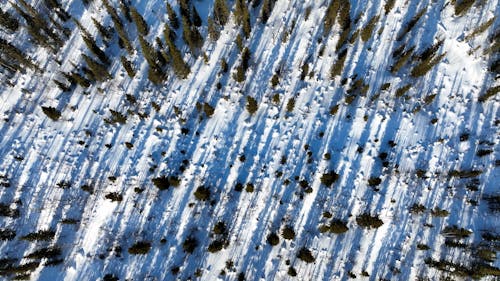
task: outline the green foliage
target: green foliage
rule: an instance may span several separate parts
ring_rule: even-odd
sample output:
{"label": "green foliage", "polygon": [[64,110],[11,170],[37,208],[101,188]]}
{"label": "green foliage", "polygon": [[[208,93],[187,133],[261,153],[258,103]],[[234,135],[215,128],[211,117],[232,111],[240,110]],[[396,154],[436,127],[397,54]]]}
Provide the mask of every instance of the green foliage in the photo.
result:
{"label": "green foliage", "polygon": [[338,180],[339,176],[335,171],[332,170],[328,172],[323,174],[320,180],[321,180],[321,183],[328,187],[330,187]]}
{"label": "green foliage", "polygon": [[424,205],[416,203],[415,203],[409,208],[410,213],[415,214],[420,214],[426,211],[426,207]]}
{"label": "green foliage", "polygon": [[496,86],[494,86],[490,88],[483,94],[479,96],[478,101],[481,102],[485,102],[489,99],[493,97],[499,93],[500,91],[500,85]]}
{"label": "green foliage", "polygon": [[97,81],[105,81],[111,79],[112,77],[107,70],[105,65],[103,65],[94,60],[88,56],[84,54],[82,55],[85,61],[93,75],[93,79]]}
{"label": "green foliage", "polygon": [[209,37],[212,41],[216,41],[219,39],[220,35],[219,25],[211,18],[208,18],[208,31]]}
{"label": "green foliage", "polygon": [[385,3],[384,7],[385,15],[386,15],[391,11],[394,6],[395,2],[395,0],[387,0]]}
{"label": "green foliage", "polygon": [[295,98],[293,97],[289,99],[287,104],[286,109],[289,112],[293,112],[293,111],[295,107]]}
{"label": "green foliage", "polygon": [[105,198],[110,200],[114,202],[121,202],[123,200],[123,196],[120,193],[116,192],[112,192],[107,194],[106,193]]}
{"label": "green foliage", "polygon": [[207,250],[211,253],[215,253],[218,252],[223,249],[225,244],[225,240],[221,239],[217,239],[217,240],[212,241],[209,245]]}
{"label": "green foliage", "polygon": [[115,9],[110,5],[109,0],[102,0],[102,2],[106,10],[111,17],[115,29],[118,34],[121,43],[125,48],[129,54],[133,54],[133,48],[128,38],[127,34],[125,30],[122,22]]}
{"label": "green foliage", "polygon": [[413,53],[414,47],[411,47],[409,50],[400,54],[399,53],[393,54],[393,57],[396,59],[394,64],[392,65],[390,70],[393,74],[398,72],[406,63],[409,60]]}
{"label": "green foliage", "polygon": [[336,234],[341,234],[347,232],[349,228],[347,227],[347,223],[344,221],[337,219],[332,219],[329,225],[324,225],[320,226],[320,232],[328,232]]}
{"label": "green foliage", "polygon": [[257,112],[258,108],[258,105],[257,100],[250,96],[248,96],[246,97],[247,101],[246,108],[249,114],[252,115]]}
{"label": "green foliage", "polygon": [[289,240],[293,240],[295,237],[295,232],[291,226],[287,225],[283,228],[283,229],[281,234],[283,238]]}
{"label": "green foliage", "polygon": [[235,3],[234,14],[235,20],[238,25],[242,27],[243,33],[247,39],[249,36],[251,31],[250,16],[248,8],[245,0],[236,0]]}
{"label": "green foliage", "polygon": [[[13,229],[1,228],[0,231],[0,242],[1,240],[5,240],[9,241],[15,238],[16,234],[16,231]],[[1,205],[0,207],[1,209]]]}
{"label": "green foliage", "polygon": [[423,76],[429,71],[433,68],[432,67],[439,63],[446,55],[446,53],[445,53],[436,57],[432,56],[432,57],[419,63],[411,70],[410,75],[414,77],[418,77]]}
{"label": "green foliage", "polygon": [[431,212],[432,216],[439,217],[447,217],[449,214],[450,213],[446,210],[438,208],[440,207],[435,207]]}
{"label": "green foliage", "polygon": [[129,77],[132,78],[135,76],[136,72],[132,65],[132,64],[125,56],[121,56],[120,59],[121,62]]}
{"label": "green foliage", "polygon": [[53,258],[60,256],[62,252],[60,247],[56,246],[50,246],[48,247],[39,249],[27,255],[26,258],[31,259]]}
{"label": "green foliage", "polygon": [[113,35],[112,31],[108,28],[104,27],[100,22],[93,17],[92,16],[92,20],[94,25],[98,31],[101,36],[102,36],[104,40],[109,40],[111,39]]}
{"label": "green foliage", "polygon": [[166,5],[167,9],[167,13],[170,25],[171,25],[173,29],[178,29],[180,25],[179,20],[175,12],[169,3],[167,1]]}
{"label": "green foliage", "polygon": [[331,1],[326,11],[326,14],[323,21],[324,21],[324,26],[323,35],[325,36],[330,33],[331,30],[334,24],[341,5],[341,1],[339,0],[331,0]]}
{"label": "green foliage", "polygon": [[183,27],[183,38],[186,43],[189,47],[192,53],[196,53],[196,51],[202,47],[203,43],[203,39],[201,35],[196,27],[192,26],[186,17],[182,17]]}
{"label": "green foliage", "polygon": [[380,18],[379,15],[375,15],[377,16],[372,17],[369,22],[365,25],[365,27],[361,29],[361,39],[366,42],[367,41],[371,38],[372,33],[378,22]]}
{"label": "green foliage", "polygon": [[211,193],[209,188],[204,186],[199,186],[194,193],[195,198],[200,201],[205,201],[209,200]]}
{"label": "green foliage", "polygon": [[356,221],[359,226],[366,228],[377,228],[383,225],[383,221],[378,218],[378,216],[373,216],[368,213],[364,213],[356,217]]}
{"label": "green foliage", "polygon": [[227,6],[226,0],[215,0],[213,8],[213,15],[215,22],[221,26],[223,26],[228,22],[229,18],[229,10]]}
{"label": "green foliage", "polygon": [[269,245],[274,246],[278,245],[280,240],[278,235],[274,232],[273,232],[268,235],[266,240]]}
{"label": "green foliage", "polygon": [[463,228],[459,228],[458,226],[454,225],[452,226],[448,226],[444,228],[442,232],[443,234],[444,235],[448,237],[460,239],[469,237],[472,232]]}
{"label": "green foliage", "polygon": [[413,85],[410,84],[406,85],[396,90],[395,95],[397,97],[402,97],[412,86]]}
{"label": "green foliage", "polygon": [[18,30],[19,26],[19,21],[13,16],[8,12],[6,11],[4,12],[0,7],[0,25],[9,30],[12,32],[14,32]]}
{"label": "green foliage", "polygon": [[22,71],[21,66],[25,66],[33,69],[37,69],[37,67],[32,61],[25,53],[15,46],[2,38],[0,38],[0,53],[6,58],[5,62],[9,64],[9,67],[16,71]]}
{"label": "green foliage", "polygon": [[465,14],[472,6],[474,4],[475,0],[456,0],[455,3],[455,11],[454,11],[456,16],[461,16]]}
{"label": "green foliage", "polygon": [[146,254],[150,251],[151,247],[151,242],[141,241],[136,243],[128,249],[128,253],[134,255],[142,255]]}
{"label": "green foliage", "polygon": [[47,115],[47,117],[48,117],[54,121],[57,121],[61,116],[61,112],[55,108],[53,107],[47,107],[41,106],[43,113]]}
{"label": "green foliage", "polygon": [[311,263],[315,262],[315,258],[312,254],[310,250],[304,247],[300,248],[297,254],[297,257],[307,263]]}
{"label": "green foliage", "polygon": [[137,30],[141,35],[146,36],[149,32],[149,28],[146,22],[142,16],[136,9],[137,8],[133,7],[130,10],[130,14],[137,28]]}
{"label": "green foliage", "polygon": [[198,245],[198,240],[197,242],[196,238],[189,236],[191,237],[186,238],[183,243],[182,245],[184,252],[188,253],[192,253],[196,249]]}
{"label": "green foliage", "polygon": [[265,24],[269,18],[269,17],[271,14],[273,9],[276,2],[276,0],[264,0],[264,1],[261,8],[261,14],[262,22]]}
{"label": "green foliage", "polygon": [[117,111],[113,110],[110,109],[111,118],[106,120],[108,123],[115,124],[113,123],[125,124],[127,119],[127,117],[123,114]]}
{"label": "green foliage", "polygon": [[39,230],[39,231],[28,234],[22,237],[21,236],[21,240],[34,241],[51,241],[55,236],[55,231],[48,229],[46,230]]}
{"label": "green foliage", "polygon": [[159,189],[161,190],[165,190],[171,187],[178,187],[180,184],[180,179],[174,176],[168,176],[170,177],[164,176],[159,176],[161,177],[153,178],[152,180],[153,184]]}
{"label": "green foliage", "polygon": [[332,66],[330,70],[330,77],[333,78],[336,76],[341,74],[343,70],[344,65],[347,55],[347,48],[346,48],[338,54],[337,59],[337,60]]}

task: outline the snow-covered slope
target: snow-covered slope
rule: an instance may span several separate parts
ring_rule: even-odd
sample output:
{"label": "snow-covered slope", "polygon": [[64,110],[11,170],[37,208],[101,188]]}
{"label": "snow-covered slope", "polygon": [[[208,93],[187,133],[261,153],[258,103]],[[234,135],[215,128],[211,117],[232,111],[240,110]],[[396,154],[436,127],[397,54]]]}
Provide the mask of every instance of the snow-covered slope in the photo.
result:
{"label": "snow-covered slope", "polygon": [[[126,20],[117,1],[109,1],[119,13],[135,51],[132,56],[119,47],[116,33],[106,46],[91,19],[95,18],[105,26],[114,26],[111,18],[100,0],[84,5],[83,0],[61,0],[62,7],[88,31],[111,60],[108,70],[113,79],[63,91],[53,80],[66,81],[63,75],[85,65],[82,54],[93,56],[83,41],[80,29],[71,20],[64,22],[46,8],[49,1],[28,1],[37,11],[71,30],[60,49],[52,52],[35,44],[13,2],[0,0],[2,9],[17,17],[24,26],[14,33],[2,27],[0,37],[28,53],[40,69],[13,73],[1,67],[0,104],[0,239],[0,279],[25,278],[32,280],[96,280],[113,275],[121,280],[312,280],[344,280],[352,278],[371,280],[437,280],[442,277],[466,279],[488,270],[487,279],[498,278],[500,238],[499,199],[499,118],[498,81],[490,67],[498,56],[498,18],[500,11],[498,0],[479,0],[461,15],[455,15],[456,3],[445,1],[396,0],[390,9],[390,1],[350,1],[350,32],[344,45],[338,43],[343,36],[340,15],[329,34],[324,32],[324,19],[331,1],[277,0],[266,24],[261,21],[261,0],[248,3],[252,30],[248,38],[240,37],[250,52],[249,67],[241,84],[234,79],[242,60],[236,38],[242,31],[232,15],[216,41],[206,39],[202,48],[192,54],[182,38],[182,27],[178,28],[176,42],[192,72],[182,80],[167,66],[168,78],[158,85],[148,81],[148,64],[141,49],[135,24]],[[163,27],[168,20],[164,0],[134,0],[130,2],[150,25],[146,40],[159,50],[155,37],[164,40]],[[199,32],[207,39],[207,20],[213,13],[213,0],[191,0],[203,22]],[[437,56],[444,55],[424,76],[412,72],[432,45]],[[370,214],[384,222],[380,227],[362,227],[362,214]],[[147,254],[131,254],[129,248],[138,242],[151,243]],[[131,61],[138,73],[130,79],[120,61],[122,55]],[[26,235],[41,230],[53,231],[46,240],[30,241]],[[48,246],[56,254],[31,259],[29,255]],[[54,107],[62,114],[57,121],[49,118],[42,108]],[[396,71],[393,65],[412,50],[414,54]],[[348,231],[337,234],[331,222],[344,223]],[[170,179],[169,187],[157,188],[153,179]],[[338,75],[331,75],[332,66],[345,59]],[[286,240],[282,230],[291,227],[295,237]],[[180,13],[177,1],[169,0],[176,13]],[[254,98],[258,106],[254,114],[249,109]],[[227,61],[229,72],[222,72],[222,60]],[[315,261],[305,262],[308,249]],[[277,245],[271,245],[273,233],[278,235]],[[234,11],[235,0],[226,3]],[[486,93],[494,95],[480,102]]]}

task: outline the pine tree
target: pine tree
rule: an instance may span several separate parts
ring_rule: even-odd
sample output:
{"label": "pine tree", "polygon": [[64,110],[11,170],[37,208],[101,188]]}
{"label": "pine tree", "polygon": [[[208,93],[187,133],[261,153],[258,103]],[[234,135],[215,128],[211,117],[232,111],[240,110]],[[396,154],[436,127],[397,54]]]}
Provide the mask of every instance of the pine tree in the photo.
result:
{"label": "pine tree", "polygon": [[126,71],[129,77],[132,78],[135,76],[136,72],[133,67],[131,62],[128,60],[127,60],[125,56],[121,56],[120,58],[122,65]]}
{"label": "pine tree", "polygon": [[19,21],[9,13],[8,12],[4,12],[0,7],[0,25],[13,32],[17,31],[19,27]]}
{"label": "pine tree", "polygon": [[214,4],[213,13],[214,19],[219,25],[224,26],[228,22],[229,16],[229,10],[226,3],[226,0],[215,0]]}
{"label": "pine tree", "polygon": [[218,24],[210,17],[209,19],[208,17],[208,32],[209,36],[212,41],[216,41],[218,40],[220,36],[220,32]]}
{"label": "pine tree", "polygon": [[247,39],[249,36],[251,31],[250,16],[246,2],[243,0],[236,0],[235,7],[234,16],[235,14],[236,23],[242,27],[243,33]]}
{"label": "pine tree", "polygon": [[276,0],[264,0],[263,5],[262,3],[261,14],[262,22],[265,24],[269,18],[271,14],[275,4]]}
{"label": "pine tree", "polygon": [[148,34],[149,30],[149,28],[145,20],[144,19],[134,7],[130,8],[131,16],[136,25],[137,29],[137,30],[141,35],[145,36]]}
{"label": "pine tree", "polygon": [[84,54],[82,55],[85,61],[93,75],[94,78],[98,81],[105,81],[111,79],[112,77],[106,69],[106,66],[103,65],[94,60],[88,56]]}
{"label": "pine tree", "polygon": [[97,56],[101,62],[107,65],[110,63],[108,58],[104,52],[98,47],[95,41],[92,37],[88,37],[83,34],[82,35],[83,40],[87,47],[93,54]]}
{"label": "pine tree", "polygon": [[203,44],[203,39],[201,35],[196,27],[190,25],[188,20],[186,19],[188,18],[183,17],[183,38],[186,43],[189,47],[192,53],[193,53],[197,52],[195,51],[201,48]]}
{"label": "pine tree", "polygon": [[192,21],[194,26],[199,27],[202,25],[202,20],[197,11],[195,7],[193,5],[192,10]]}
{"label": "pine tree", "polygon": [[174,30],[172,30],[168,24],[165,24],[163,34],[164,32],[164,36],[167,40],[167,38],[171,41],[175,41],[177,37],[177,36]]}
{"label": "pine tree", "polygon": [[94,25],[98,31],[105,41],[107,41],[111,39],[112,37],[112,33],[109,29],[105,27],[98,21],[93,17],[92,16],[92,20]]}
{"label": "pine tree", "polygon": [[[0,52],[4,57],[4,64],[14,68],[17,70],[23,70],[18,65],[22,65],[36,70],[38,68],[32,61],[25,53],[15,46],[2,38],[0,38]],[[9,59],[13,63],[8,63]]]}
{"label": "pine tree", "polygon": [[167,5],[167,13],[170,24],[173,29],[178,29],[179,27],[179,20],[175,12],[169,3],[167,1],[166,7]]}
{"label": "pine tree", "polygon": [[151,44],[144,39],[140,34],[138,37],[139,41],[144,57],[150,66],[157,68],[159,68],[158,63],[158,61],[155,50]]}
{"label": "pine tree", "polygon": [[104,5],[106,10],[111,17],[115,29],[121,41],[121,42],[129,54],[133,54],[133,48],[128,38],[127,34],[121,21],[115,9],[110,5],[109,0],[102,0],[103,4]]}

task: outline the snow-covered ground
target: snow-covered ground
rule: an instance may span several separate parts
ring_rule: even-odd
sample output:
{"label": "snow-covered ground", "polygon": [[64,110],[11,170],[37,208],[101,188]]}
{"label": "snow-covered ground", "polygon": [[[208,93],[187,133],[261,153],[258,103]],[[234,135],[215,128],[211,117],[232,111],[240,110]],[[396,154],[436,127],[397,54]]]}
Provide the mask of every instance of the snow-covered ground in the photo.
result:
{"label": "snow-covered ground", "polygon": [[[338,22],[327,37],[323,37],[323,20],[329,1],[278,0],[266,25],[261,22],[260,7],[250,8],[252,33],[244,43],[251,51],[250,65],[243,83],[234,82],[233,75],[241,61],[235,39],[239,31],[232,16],[216,43],[207,39],[202,49],[208,60],[190,55],[182,42],[182,28],[177,31],[179,45],[192,69],[188,77],[180,80],[170,70],[168,79],[158,87],[147,80],[147,67],[137,39],[132,40],[137,52],[129,57],[139,73],[131,80],[119,62],[119,56],[127,53],[112,42],[106,53],[115,58],[110,68],[113,79],[63,93],[52,81],[82,63],[81,53],[89,54],[78,29],[71,21],[65,24],[74,30],[56,55],[31,43],[25,28],[14,34],[1,29],[0,36],[19,47],[23,46],[42,70],[1,76],[0,95],[0,203],[20,211],[19,217],[0,216],[0,230],[16,230],[16,238],[0,241],[0,258],[4,264],[25,264],[34,260],[22,257],[47,246],[59,246],[62,251],[58,265],[45,265],[46,259],[30,273],[30,280],[97,280],[110,273],[123,280],[238,280],[243,272],[247,280],[344,280],[355,277],[370,280],[437,280],[443,276],[468,279],[429,266],[428,258],[469,266],[481,249],[489,249],[498,256],[500,234],[499,203],[499,103],[496,95],[482,103],[477,99],[498,82],[488,69],[490,54],[483,54],[492,44],[487,40],[498,31],[498,19],[490,28],[468,40],[464,38],[487,20],[500,15],[498,0],[478,0],[465,15],[455,17],[453,4],[448,1],[396,0],[393,8],[385,15],[385,1],[350,1],[351,31],[364,30],[373,16],[380,15],[368,41],[355,37],[348,41],[343,75],[330,78],[330,68],[337,60],[336,46],[341,34]],[[443,59],[423,77],[409,76],[416,59],[412,57],[399,72],[391,73],[394,51],[403,45],[419,54],[441,39]],[[81,0],[60,0],[66,10],[103,44],[90,18],[94,17],[107,26],[113,23],[99,0],[85,7]],[[130,1],[150,24],[149,42],[163,36],[163,26],[167,19],[164,0]],[[330,222],[324,212],[347,223],[348,231],[342,234],[320,233],[319,227]],[[452,225],[471,231],[471,236],[454,241],[463,244],[451,246],[442,231]],[[357,217],[364,213],[376,214],[384,223],[377,229],[359,227]],[[56,232],[50,241],[29,242],[20,237],[45,228]],[[181,185],[160,191],[151,180],[163,176],[178,176]],[[212,13],[213,0],[192,0],[205,24]],[[126,251],[139,240],[151,243],[151,249],[146,255],[131,255]],[[224,249],[213,254],[206,250],[209,244],[224,236],[228,239]],[[125,124],[108,124],[112,109],[128,116]],[[42,112],[42,106],[56,107],[63,115],[56,122]],[[198,202],[193,195],[199,186],[209,187],[210,199]],[[400,41],[396,40],[414,16],[424,9],[425,13]],[[296,256],[302,246],[310,250],[316,261],[308,264]],[[322,184],[321,177],[332,170],[340,176],[330,188]],[[349,100],[349,88],[358,80],[369,86]],[[193,253],[185,253],[183,243],[189,237],[197,239],[197,246]],[[257,99],[258,109],[253,115],[246,110],[247,96]],[[283,227],[291,226],[297,235],[291,241],[281,237]],[[210,118],[196,107],[206,102],[216,109]],[[279,245],[271,246],[266,240],[272,231],[280,235]],[[226,234],[214,234],[213,227],[222,220],[227,227]],[[482,171],[474,177],[453,176],[453,171]],[[123,19],[130,38],[136,38],[135,26]],[[104,197],[113,191],[122,195],[122,201],[112,201]],[[9,1],[0,0],[2,9],[17,14]],[[431,213],[436,207],[450,213],[442,218]],[[221,73],[220,61],[225,58],[231,70]],[[279,83],[274,88],[269,81],[279,69]],[[29,2],[40,11],[45,8],[42,0]],[[425,207],[421,213],[409,212],[416,203]],[[301,79],[302,67],[307,62],[309,67],[305,79]],[[410,89],[399,98],[396,93],[407,84]],[[496,211],[487,201],[497,195]],[[480,150],[494,151],[482,157],[475,155]],[[491,242],[485,239],[486,232],[497,236]],[[297,271],[297,277],[289,276],[289,266]],[[0,275],[9,281],[16,273]],[[497,259],[487,264],[499,268]],[[177,1],[169,1],[178,12]],[[331,108],[338,105],[336,114],[331,114]],[[120,11],[117,1],[110,1]],[[125,96],[135,96],[135,103]],[[380,178],[379,184],[368,183]]]}

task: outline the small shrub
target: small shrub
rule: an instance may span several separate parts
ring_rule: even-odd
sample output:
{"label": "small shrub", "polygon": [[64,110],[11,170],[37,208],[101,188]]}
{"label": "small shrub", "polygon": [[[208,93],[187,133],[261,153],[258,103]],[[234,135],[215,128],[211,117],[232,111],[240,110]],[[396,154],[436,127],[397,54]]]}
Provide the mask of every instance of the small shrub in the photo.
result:
{"label": "small shrub", "polygon": [[410,213],[415,214],[419,214],[425,212],[426,208],[426,207],[421,204],[415,203],[410,207]]}
{"label": "small shrub", "polygon": [[289,267],[287,272],[289,276],[293,277],[297,276],[297,272],[294,267],[291,266]]}
{"label": "small shrub", "polygon": [[211,192],[210,191],[208,187],[203,186],[199,186],[194,193],[195,198],[200,201],[207,201],[210,197]]}
{"label": "small shrub", "polygon": [[207,117],[211,117],[214,113],[215,111],[214,107],[210,106],[210,104],[206,103],[204,103],[203,107],[203,111],[204,111]]}
{"label": "small shrub", "polygon": [[247,183],[246,186],[245,191],[250,193],[253,192],[254,192],[255,188],[253,183]]}
{"label": "small shrub", "polygon": [[218,221],[214,226],[213,230],[214,234],[217,234],[222,235],[227,234],[227,229],[226,225],[224,221]]}
{"label": "small shrub", "polygon": [[258,109],[258,105],[256,99],[252,98],[254,97],[247,96],[247,101],[246,108],[249,114],[252,115],[256,113]]}
{"label": "small shrub", "polygon": [[270,233],[267,237],[267,240],[266,240],[268,244],[272,245],[270,246],[274,246],[278,245],[280,240],[278,235],[274,232]]}
{"label": "small shrub", "polygon": [[40,230],[36,232],[31,233],[20,238],[23,240],[32,241],[49,241],[53,239],[55,235],[55,231],[48,229],[50,230]]}
{"label": "small shrub", "polygon": [[0,240],[10,240],[14,239],[16,235],[16,231],[12,229],[0,229]]}
{"label": "small shrub", "polygon": [[471,178],[476,177],[482,174],[482,171],[480,170],[467,170],[463,171],[453,170],[449,172],[449,176],[453,177],[466,178]]}
{"label": "small shrub", "polygon": [[286,108],[288,112],[292,112],[294,110],[295,104],[295,98],[291,97],[293,98],[290,98],[287,104]]}
{"label": "small shrub", "polygon": [[114,201],[121,202],[123,200],[123,196],[120,193],[116,192],[112,192],[107,194],[106,193],[105,198],[110,200],[114,202]]}
{"label": "small shrub", "polygon": [[328,172],[323,174],[320,180],[321,180],[321,183],[328,187],[330,187],[338,180],[339,176],[334,170]]}
{"label": "small shrub", "polygon": [[467,12],[473,4],[474,4],[475,0],[456,0],[455,3],[455,15],[457,16],[461,16]]}
{"label": "small shrub", "polygon": [[369,177],[368,184],[370,187],[374,187],[380,185],[382,181],[379,177],[371,177],[370,179]]}
{"label": "small shrub", "polygon": [[311,263],[315,262],[315,259],[310,250],[304,247],[303,247],[298,251],[297,256],[298,258],[306,262],[307,263]]}
{"label": "small shrub", "polygon": [[176,187],[180,185],[180,179],[174,176],[168,176],[170,177],[164,176],[159,176],[161,177],[153,178],[152,181],[153,183],[158,189],[163,190],[167,190],[171,186]]}
{"label": "small shrub", "polygon": [[19,217],[20,213],[18,209],[14,209],[10,207],[10,206],[6,204],[0,203],[0,216],[15,218]]}
{"label": "small shrub", "polygon": [[476,153],[477,156],[479,157],[483,157],[492,153],[493,153],[493,150],[489,149],[479,149]]}
{"label": "small shrub", "polygon": [[62,252],[60,247],[56,246],[51,246],[53,247],[42,248],[33,252],[32,253],[27,255],[26,258],[31,259],[53,258],[55,258],[61,255]]}
{"label": "small shrub", "polygon": [[453,238],[458,238],[458,239],[462,238],[466,238],[469,237],[472,232],[463,228],[460,228],[454,225],[455,226],[448,226],[444,228],[442,232],[445,236]]}
{"label": "small shrub", "polygon": [[431,248],[425,244],[417,244],[417,249],[420,250],[428,250]]}
{"label": "small shrub", "polygon": [[449,214],[450,213],[446,210],[438,208],[440,207],[435,207],[431,212],[432,216],[439,217],[447,217]]}
{"label": "small shrub", "polygon": [[344,233],[348,231],[347,223],[338,219],[332,219],[332,220],[329,227],[329,231],[332,233],[336,234],[340,234]]}
{"label": "small shrub", "polygon": [[377,228],[383,225],[383,221],[378,218],[378,216],[373,216],[368,213],[364,213],[358,216],[357,215],[356,221],[359,226],[366,228]]}
{"label": "small shrub", "polygon": [[210,243],[208,247],[208,251],[211,253],[215,253],[218,252],[224,248],[225,241],[221,239],[217,240],[215,240]]}
{"label": "small shrub", "polygon": [[295,232],[291,226],[285,226],[282,231],[282,237],[285,239],[289,240],[293,240],[295,237]]}
{"label": "small shrub", "polygon": [[189,237],[185,239],[182,246],[184,251],[184,252],[189,253],[195,252],[194,251],[198,245],[198,241],[193,237]]}
{"label": "small shrub", "polygon": [[110,110],[111,115],[110,119],[106,119],[105,121],[111,124],[119,123],[120,124],[125,124],[127,119],[127,117],[123,114],[117,111],[111,110],[110,108],[109,112]]}
{"label": "small shrub", "polygon": [[61,116],[61,112],[55,108],[53,107],[46,107],[42,106],[42,110],[45,115],[54,121],[58,121]]}
{"label": "small shrub", "polygon": [[141,241],[136,243],[128,249],[128,253],[134,255],[142,255],[146,254],[150,251],[151,247],[151,243],[145,241]]}

